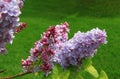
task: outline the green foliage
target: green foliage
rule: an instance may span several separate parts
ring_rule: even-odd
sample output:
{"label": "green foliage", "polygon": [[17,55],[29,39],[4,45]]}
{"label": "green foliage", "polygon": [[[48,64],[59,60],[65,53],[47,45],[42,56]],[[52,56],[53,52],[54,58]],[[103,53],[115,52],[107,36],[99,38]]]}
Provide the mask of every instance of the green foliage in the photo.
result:
{"label": "green foliage", "polygon": [[[93,67],[95,66],[92,66],[92,61],[89,57],[88,59],[84,59],[83,62],[83,64],[81,68],[79,70],[79,67],[73,66],[71,66],[66,69],[61,68],[61,66],[57,64],[56,63],[53,70],[47,77],[46,75],[45,79],[88,79],[83,77],[85,76],[89,76],[90,75],[91,77],[92,78],[89,77],[89,79],[108,79],[107,74],[102,70],[99,75],[98,71]],[[87,71],[89,74],[86,74]],[[41,74],[40,72],[39,74]]]}
{"label": "green foliage", "polygon": [[87,67],[91,66],[92,62],[91,58],[86,58],[88,59],[83,59],[82,62],[82,68],[86,69]]}
{"label": "green foliage", "polygon": [[48,74],[50,75],[46,78],[49,79],[68,79],[70,72],[69,74],[69,70],[65,70],[60,67],[60,66],[56,64],[54,67],[53,72],[52,70],[51,74]]}
{"label": "green foliage", "polygon": [[[31,16],[38,17],[38,16],[43,17],[48,17],[52,18],[54,16],[58,17],[62,16],[61,14],[67,15],[67,16],[78,13],[78,16],[82,17],[85,16],[102,17],[115,17],[120,16],[120,4],[119,6],[120,0],[73,0],[75,1],[71,0],[63,0],[65,1],[59,0],[45,0],[47,1],[41,0],[36,0],[36,2],[33,0],[29,1],[31,0],[26,0],[25,6],[23,11],[24,11],[23,15],[27,16]],[[33,6],[30,6],[31,5]],[[34,15],[31,15],[32,14]],[[58,15],[60,16],[57,16]]]}
{"label": "green foliage", "polygon": [[91,65],[89,66],[84,70],[90,73],[94,78],[98,78],[99,75],[96,69]]}
{"label": "green foliage", "polygon": [[38,72],[35,72],[34,75],[37,76],[39,75]]}
{"label": "green foliage", "polygon": [[106,75],[105,71],[101,70],[100,75],[98,79],[108,79],[107,74]]}

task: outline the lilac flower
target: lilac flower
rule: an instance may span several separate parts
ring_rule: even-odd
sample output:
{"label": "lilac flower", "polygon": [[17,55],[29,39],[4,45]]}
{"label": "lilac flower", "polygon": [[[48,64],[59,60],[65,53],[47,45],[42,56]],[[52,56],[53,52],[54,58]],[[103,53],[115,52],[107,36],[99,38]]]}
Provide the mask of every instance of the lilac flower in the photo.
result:
{"label": "lilac flower", "polygon": [[[30,51],[31,56],[30,56],[25,60],[22,61],[23,70],[26,71],[26,70],[29,71],[33,72],[37,70],[35,70],[36,68],[34,67],[36,67],[45,72],[46,75],[48,75],[53,68],[53,61],[52,59],[55,53],[56,53],[56,49],[58,49],[59,48],[60,50],[60,44],[61,44],[67,41],[68,37],[68,34],[67,33],[69,32],[68,25],[69,27],[68,23],[64,22],[66,23],[64,23],[60,25],[52,26],[49,28],[47,30],[42,36],[41,40],[40,40],[36,42],[35,41],[34,49],[33,47]],[[27,63],[29,58],[30,62],[31,60],[33,64],[29,65],[28,63]],[[35,63],[40,63],[38,64],[34,64]],[[59,46],[57,46],[58,44]],[[25,65],[24,63],[25,61]]]}
{"label": "lilac flower", "polygon": [[[19,22],[19,16],[21,13],[20,9],[22,8],[24,1],[25,0],[0,0],[0,53],[4,53],[4,55],[7,50],[5,49],[5,45],[11,43],[12,43],[14,36],[15,31],[16,33],[16,27],[20,25]],[[4,48],[4,52],[3,50]]]}
{"label": "lilac flower", "polygon": [[[42,36],[41,40],[35,42],[34,49],[33,47],[30,51],[30,57],[29,55],[27,59],[22,61],[23,70],[27,72],[28,71],[35,72],[37,68],[38,69],[44,71],[47,76],[53,68],[54,67],[54,63],[58,63],[59,64],[64,68],[65,68],[71,65],[80,66],[81,66],[82,62],[82,59],[90,57],[93,57],[96,52],[97,52],[97,48],[101,47],[100,46],[100,44],[106,44],[106,38],[107,36],[105,31],[97,28],[92,30],[85,33],[80,32],[80,31],[75,34],[69,41],[68,38],[68,34],[69,30],[68,25],[69,27],[68,23],[64,22],[66,23],[64,23],[60,25],[53,26],[47,29],[47,30]],[[29,64],[28,62],[33,62]]]}
{"label": "lilac flower", "polygon": [[95,29],[94,29],[85,33],[80,32],[80,31],[75,34],[72,39],[71,39],[63,44],[63,47],[59,50],[58,48],[58,53],[54,53],[56,54],[54,59],[64,68],[65,68],[71,65],[77,65],[81,64],[81,60],[84,58],[93,57],[96,52],[97,52],[97,48],[101,47],[100,46],[100,44],[105,44],[107,43],[106,38],[107,36],[105,31],[103,29],[103,31],[97,28]]}

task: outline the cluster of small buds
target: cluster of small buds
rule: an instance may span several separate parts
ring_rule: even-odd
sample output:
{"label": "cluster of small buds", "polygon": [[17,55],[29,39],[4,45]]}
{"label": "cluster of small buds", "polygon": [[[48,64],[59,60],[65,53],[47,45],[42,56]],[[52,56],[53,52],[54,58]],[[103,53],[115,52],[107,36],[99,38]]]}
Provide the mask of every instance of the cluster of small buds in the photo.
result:
{"label": "cluster of small buds", "polygon": [[22,8],[24,1],[25,0],[0,0],[0,52],[1,54],[5,54],[7,50],[6,51],[5,45],[11,43],[12,43],[14,36],[14,34],[16,30],[17,26],[19,26],[19,16],[21,13],[20,9]]}
{"label": "cluster of small buds", "polygon": [[55,58],[56,60],[57,58],[57,62],[64,68],[65,68],[71,65],[80,66],[82,62],[82,58],[83,59],[90,57],[93,57],[96,52],[97,52],[97,48],[101,47],[100,46],[100,44],[105,44],[107,43],[106,38],[107,36],[105,31],[103,30],[101,30],[97,28],[95,29],[94,29],[85,33],[81,33],[80,31],[75,34],[72,39],[71,39],[65,43],[64,43],[62,48],[60,49],[58,53],[56,53]]}
{"label": "cluster of small buds", "polygon": [[31,70],[30,69],[29,65],[30,67],[33,63],[34,62],[30,59],[33,59],[29,56],[26,60],[22,60],[22,63],[23,69],[27,71],[27,70]]}
{"label": "cluster of small buds", "polygon": [[[47,30],[42,36],[41,40],[40,40],[36,42],[35,41],[34,49],[33,47],[30,51],[31,56],[29,56],[26,60],[22,60],[23,71],[26,71],[24,72],[28,71],[35,72],[36,70],[35,71],[36,67],[38,72],[38,68],[39,69],[45,72],[45,74],[49,74],[53,67],[53,60],[52,60],[54,55],[55,55],[57,47],[57,45],[60,45],[58,44],[63,43],[67,41],[68,39],[68,33],[69,31],[68,26],[69,26],[67,22],[64,23],[60,25],[52,26],[49,28]],[[29,64],[28,61],[30,61],[31,62],[32,60],[32,64]]]}
{"label": "cluster of small buds", "polygon": [[60,25],[56,25],[55,29],[54,38],[55,42],[60,43],[58,44],[66,42],[68,39],[68,34],[69,30],[68,27],[69,25],[66,21],[65,23]]}
{"label": "cluster of small buds", "polygon": [[25,22],[21,22],[20,24],[16,29],[15,33],[18,33],[22,30],[26,28],[26,23]]}

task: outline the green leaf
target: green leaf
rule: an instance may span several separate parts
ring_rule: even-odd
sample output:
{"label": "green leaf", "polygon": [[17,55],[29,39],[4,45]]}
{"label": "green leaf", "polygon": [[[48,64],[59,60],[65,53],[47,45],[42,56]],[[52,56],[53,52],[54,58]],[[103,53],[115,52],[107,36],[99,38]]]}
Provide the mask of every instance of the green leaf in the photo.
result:
{"label": "green leaf", "polygon": [[56,64],[55,63],[54,70],[53,68],[52,73],[47,77],[50,77],[46,79],[68,79],[70,72],[69,74],[69,70],[65,69],[67,70],[64,70],[60,67],[62,66],[60,66]]}
{"label": "green leaf", "polygon": [[69,77],[68,79],[83,79],[82,74],[80,73],[84,72],[76,66],[71,66],[68,68],[70,72]]}
{"label": "green leaf", "polygon": [[59,75],[60,79],[68,79],[70,73],[69,70],[64,70],[60,72],[59,71]]}
{"label": "green leaf", "polygon": [[35,72],[34,75],[37,76],[38,76],[38,72]]}
{"label": "green leaf", "polygon": [[71,72],[68,79],[84,79],[81,74],[77,73],[73,71],[74,72]]}
{"label": "green leaf", "polygon": [[84,70],[86,71],[90,74],[95,78],[98,78],[99,76],[99,75],[96,69],[91,65],[89,66]]}
{"label": "green leaf", "polygon": [[88,59],[83,59],[82,62],[82,68],[85,69],[92,64],[92,62],[91,58],[86,58]]}
{"label": "green leaf", "polygon": [[108,77],[106,73],[104,72],[106,71],[101,70],[100,75],[98,79],[108,79]]}

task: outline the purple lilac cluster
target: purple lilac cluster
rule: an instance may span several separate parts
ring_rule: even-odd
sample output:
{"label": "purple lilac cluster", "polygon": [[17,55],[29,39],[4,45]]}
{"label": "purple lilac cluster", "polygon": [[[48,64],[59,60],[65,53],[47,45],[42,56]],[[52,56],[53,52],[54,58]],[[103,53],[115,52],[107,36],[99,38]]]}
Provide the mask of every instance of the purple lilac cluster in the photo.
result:
{"label": "purple lilac cluster", "polygon": [[21,9],[24,3],[24,0],[0,0],[0,52],[1,54],[5,54],[7,50],[6,51],[5,45],[11,43],[12,43],[14,36],[15,30],[16,32],[16,27],[19,26],[19,16],[21,13],[20,9]]}
{"label": "purple lilac cluster", "polygon": [[60,25],[52,26],[49,28],[47,30],[42,36],[41,40],[35,42],[34,49],[33,47],[30,51],[31,56],[30,54],[26,60],[22,60],[23,71],[26,72],[35,72],[41,70],[48,74],[53,68],[54,63],[58,63],[59,64],[64,68],[65,68],[71,65],[80,66],[82,61],[82,59],[90,57],[94,57],[93,56],[96,52],[98,47],[99,49],[100,45],[101,44],[105,44],[107,43],[106,38],[107,36],[105,31],[97,28],[92,30],[85,33],[81,32],[80,31],[75,34],[72,39],[68,40],[68,36],[69,28],[68,29],[69,24],[65,22],[66,23],[64,23]]}
{"label": "purple lilac cluster", "polygon": [[33,72],[41,70],[45,72],[47,74],[52,70],[53,66],[53,58],[56,52],[56,49],[60,49],[59,43],[60,44],[61,44],[67,41],[68,39],[68,33],[69,31],[68,26],[69,26],[67,22],[63,23],[64,24],[49,27],[47,30],[42,36],[41,40],[40,40],[36,42],[35,43],[34,48],[31,49],[30,52],[31,55],[29,56],[28,57],[26,60],[22,60],[23,71],[25,72],[29,71],[27,72]]}
{"label": "purple lilac cluster", "polygon": [[62,49],[58,51],[60,52],[56,53],[55,58],[56,60],[57,58],[57,63],[58,63],[64,68],[65,68],[71,65],[80,66],[82,63],[82,59],[90,57],[93,57],[96,52],[97,52],[97,48],[101,47],[100,46],[100,44],[105,44],[107,43],[106,38],[107,36],[105,31],[103,30],[101,30],[97,28],[95,29],[94,29],[85,33],[79,31],[74,35],[72,39],[71,39],[65,43],[63,45]]}

